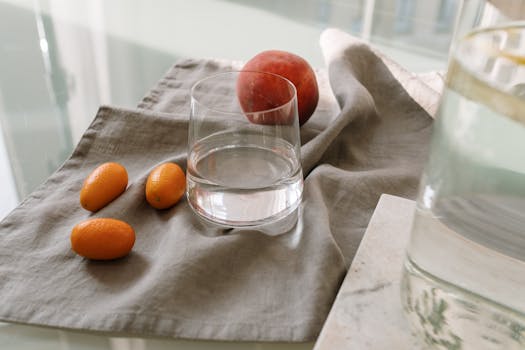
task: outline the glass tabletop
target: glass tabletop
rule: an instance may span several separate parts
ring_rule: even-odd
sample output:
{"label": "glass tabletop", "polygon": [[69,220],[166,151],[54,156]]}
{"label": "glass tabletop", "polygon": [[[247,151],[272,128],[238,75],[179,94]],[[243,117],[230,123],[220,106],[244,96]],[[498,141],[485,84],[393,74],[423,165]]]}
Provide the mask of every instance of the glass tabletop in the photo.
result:
{"label": "glass tabletop", "polygon": [[[0,0],[0,194],[0,219],[6,215],[65,161],[102,104],[134,108],[147,92],[178,59],[193,57],[210,57],[246,61],[259,52],[268,49],[279,49],[293,52],[307,59],[314,68],[324,68],[318,37],[325,28],[336,27],[363,39],[412,72],[424,72],[445,69],[458,0],[431,0],[423,2],[412,0],[286,0],[190,0],[113,0]],[[3,323],[0,327],[0,348],[34,349],[36,344],[41,348],[161,349],[165,348],[206,349],[210,347],[236,349],[310,349],[314,344],[263,344],[196,342],[160,339],[119,338]]]}

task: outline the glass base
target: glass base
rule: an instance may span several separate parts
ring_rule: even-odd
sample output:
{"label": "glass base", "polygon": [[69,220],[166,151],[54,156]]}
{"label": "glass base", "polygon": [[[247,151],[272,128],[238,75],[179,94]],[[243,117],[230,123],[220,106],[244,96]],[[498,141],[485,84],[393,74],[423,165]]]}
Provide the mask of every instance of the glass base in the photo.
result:
{"label": "glass base", "polygon": [[525,349],[525,315],[493,302],[480,296],[439,279],[422,270],[407,257],[405,264],[401,284],[401,296],[404,311],[413,330],[431,349],[448,350],[454,349],[458,350],[501,349],[510,350]]}
{"label": "glass base", "polygon": [[200,222],[210,229],[203,233],[208,236],[220,236],[238,234],[252,232],[258,232],[270,236],[276,236],[285,234],[295,230],[302,229],[300,224],[301,222],[300,218],[301,218],[302,209],[300,205],[293,208],[287,214],[276,219],[262,224],[236,226],[210,220],[209,218],[203,215],[193,208],[192,208]]}

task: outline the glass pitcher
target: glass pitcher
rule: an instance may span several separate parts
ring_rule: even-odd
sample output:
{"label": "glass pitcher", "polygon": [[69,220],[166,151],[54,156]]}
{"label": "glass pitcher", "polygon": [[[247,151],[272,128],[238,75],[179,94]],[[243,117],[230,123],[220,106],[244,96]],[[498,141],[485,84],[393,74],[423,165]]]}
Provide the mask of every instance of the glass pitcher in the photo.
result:
{"label": "glass pitcher", "polygon": [[431,349],[525,349],[525,1],[494,1],[466,0],[462,2],[450,55],[445,86],[436,118],[428,163],[422,177],[416,211],[405,261],[401,285],[403,307],[412,328]]}

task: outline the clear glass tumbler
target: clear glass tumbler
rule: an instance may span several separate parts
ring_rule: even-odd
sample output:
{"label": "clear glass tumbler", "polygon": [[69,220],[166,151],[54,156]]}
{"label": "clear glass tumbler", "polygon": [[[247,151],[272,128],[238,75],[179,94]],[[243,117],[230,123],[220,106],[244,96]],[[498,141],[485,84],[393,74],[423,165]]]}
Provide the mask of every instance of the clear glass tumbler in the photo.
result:
{"label": "clear glass tumbler", "polygon": [[189,131],[189,147],[187,169],[187,195],[189,203],[196,214],[206,221],[223,227],[240,228],[261,227],[284,220],[289,221],[291,215],[296,214],[302,197],[303,178],[300,160],[300,142],[296,90],[290,81],[278,75],[268,73],[243,71],[220,73],[201,80],[191,88],[191,109]]}
{"label": "clear glass tumbler", "polygon": [[401,285],[403,307],[413,328],[431,349],[525,349],[525,23],[522,16],[525,5],[523,1],[470,1],[466,0],[459,22],[458,31],[449,62],[445,86],[435,122],[429,160],[423,175]]}

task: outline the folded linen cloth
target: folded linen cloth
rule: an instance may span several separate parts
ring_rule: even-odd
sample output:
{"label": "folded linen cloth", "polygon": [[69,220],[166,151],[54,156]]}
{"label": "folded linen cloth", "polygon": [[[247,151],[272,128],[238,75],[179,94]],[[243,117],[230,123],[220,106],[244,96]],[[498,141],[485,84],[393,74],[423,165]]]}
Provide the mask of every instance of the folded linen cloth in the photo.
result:
{"label": "folded linen cloth", "polygon": [[[144,198],[144,185],[149,171],[162,162],[173,161],[185,167],[189,98],[189,87],[197,80],[212,73],[239,68],[239,63],[214,60],[185,60],[174,66],[134,111],[102,106],[71,156],[62,167],[0,223],[0,320],[86,330],[199,339],[267,341],[307,341],[316,339],[381,193],[385,193],[412,198],[415,194],[428,144],[432,119],[423,107],[431,111],[439,95],[416,76],[374,53],[368,46],[339,31],[329,30],[322,35],[321,43],[329,69],[318,72],[321,94],[319,107],[309,122],[302,127],[302,161],[305,177],[305,187],[300,220],[292,232],[273,237],[254,231],[241,231],[234,235],[215,236],[194,216],[185,200],[168,210],[158,211],[148,206]],[[123,259],[107,262],[87,261],[70,251],[69,234],[74,224],[91,217],[111,217],[125,220],[134,227],[138,236],[132,253]],[[118,161],[128,169],[130,185],[123,195],[94,215],[80,208],[78,196],[83,180],[94,167],[106,161]]]}

